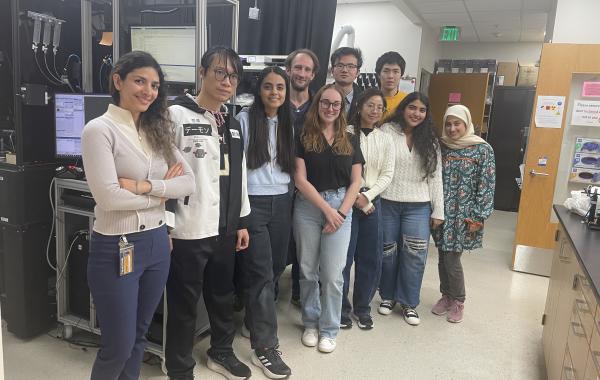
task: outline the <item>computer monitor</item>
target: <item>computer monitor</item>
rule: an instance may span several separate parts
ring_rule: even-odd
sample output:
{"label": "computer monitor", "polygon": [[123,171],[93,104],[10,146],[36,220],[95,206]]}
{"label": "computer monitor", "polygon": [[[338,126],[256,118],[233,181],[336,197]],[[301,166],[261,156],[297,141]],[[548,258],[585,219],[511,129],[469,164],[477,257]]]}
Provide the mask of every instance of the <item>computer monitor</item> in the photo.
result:
{"label": "computer monitor", "polygon": [[149,26],[131,26],[131,42],[132,50],[140,50],[150,53],[157,61],[161,66],[167,82],[195,83],[196,79],[195,60],[195,26],[172,26],[168,27],[164,26],[159,27]]}
{"label": "computer monitor", "polygon": [[91,120],[104,114],[112,100],[112,96],[105,94],[88,94],[66,93],[57,93],[55,96],[55,129],[56,157],[63,158],[81,158],[81,137],[85,124]]}

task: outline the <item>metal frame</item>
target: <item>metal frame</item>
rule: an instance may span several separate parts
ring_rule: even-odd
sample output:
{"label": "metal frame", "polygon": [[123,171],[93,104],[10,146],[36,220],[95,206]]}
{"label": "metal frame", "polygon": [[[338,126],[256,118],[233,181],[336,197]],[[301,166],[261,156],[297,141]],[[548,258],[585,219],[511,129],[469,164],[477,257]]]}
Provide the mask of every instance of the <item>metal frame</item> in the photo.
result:
{"label": "metal frame", "polygon": [[[72,334],[73,327],[100,335],[101,333],[97,322],[95,308],[90,294],[90,319],[86,320],[79,316],[74,315],[69,312],[69,306],[68,292],[69,286],[68,279],[69,277],[68,268],[65,264],[67,250],[69,245],[67,241],[65,219],[66,214],[71,214],[83,216],[89,218],[89,231],[92,231],[94,220],[94,212],[67,205],[62,201],[62,195],[65,189],[90,192],[87,182],[79,180],[57,178],[55,181],[55,195],[54,199],[55,209],[56,247],[56,264],[58,269],[65,267],[60,284],[57,282],[57,321],[64,325],[63,336],[69,338]],[[166,341],[166,321],[167,312],[166,291],[163,295],[163,333],[163,346],[149,341],[146,347],[146,351],[154,354],[160,357],[164,364],[164,345]]]}
{"label": "metal frame", "polygon": [[[208,6],[233,6],[232,19],[232,48],[237,51],[238,46],[239,16],[239,0],[196,0],[196,18],[195,49],[196,53],[195,57],[196,77],[195,89],[199,91],[201,83],[199,72],[201,58],[208,48],[207,37],[205,33],[207,23],[206,20],[206,11]],[[113,46],[113,62],[117,62],[120,56],[120,0],[112,0]],[[82,0],[82,15],[83,13],[83,2],[88,2],[91,0]],[[83,33],[83,24],[82,27],[82,35],[87,35]],[[91,17],[91,7],[90,9],[90,19]]]}
{"label": "metal frame", "polygon": [[82,73],[82,88],[83,92],[93,92],[93,62],[91,33],[92,33],[92,0],[81,0],[81,29],[82,43],[81,47]]}

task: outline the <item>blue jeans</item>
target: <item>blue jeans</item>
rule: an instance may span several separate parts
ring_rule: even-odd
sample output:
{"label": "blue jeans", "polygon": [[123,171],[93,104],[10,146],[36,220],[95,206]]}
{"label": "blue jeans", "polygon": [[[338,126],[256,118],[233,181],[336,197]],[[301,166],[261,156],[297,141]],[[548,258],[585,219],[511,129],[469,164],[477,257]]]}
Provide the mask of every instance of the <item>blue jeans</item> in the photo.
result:
{"label": "blue jeans", "polygon": [[133,272],[119,277],[119,236],[106,236],[93,231],[91,238],[87,272],[89,288],[93,298],[101,330],[101,344],[92,369],[91,380],[138,380],[146,342],[146,333],[164,290],[170,266],[169,243],[166,226],[126,235],[128,242],[134,244]]}
{"label": "blue jeans", "polygon": [[431,209],[430,202],[396,202],[382,199],[383,247],[382,269],[379,287],[380,297],[385,300],[393,300],[401,304],[414,308],[419,304],[420,292],[428,250],[430,231],[430,223]]}
{"label": "blue jeans", "polygon": [[[351,210],[345,221],[335,233],[327,234],[322,232],[326,222],[323,213],[299,192],[295,201],[293,221],[295,237],[300,268],[300,293],[302,308],[302,319],[304,327],[318,329],[321,336],[335,339],[339,331],[342,302],[343,277],[342,272],[345,265],[351,230]],[[327,203],[337,210],[341,206],[346,192],[344,188],[334,190],[325,191],[320,193]]]}
{"label": "blue jeans", "polygon": [[[383,234],[382,223],[381,202],[378,198],[373,204],[376,210],[371,214],[367,215],[355,209],[352,218],[351,236],[347,256],[346,265],[343,272],[344,279],[343,296],[342,315],[348,315],[353,309],[356,316],[369,315],[371,310],[369,305],[373,298],[380,279],[383,248]],[[353,262],[355,266],[355,272],[352,304],[348,297],[350,285],[350,273]]]}

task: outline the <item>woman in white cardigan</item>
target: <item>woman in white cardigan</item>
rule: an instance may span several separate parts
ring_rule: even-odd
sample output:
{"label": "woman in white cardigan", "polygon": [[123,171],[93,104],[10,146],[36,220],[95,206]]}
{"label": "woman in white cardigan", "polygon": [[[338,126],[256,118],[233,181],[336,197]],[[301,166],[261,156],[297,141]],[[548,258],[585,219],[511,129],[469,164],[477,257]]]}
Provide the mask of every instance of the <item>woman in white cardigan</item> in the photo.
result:
{"label": "woman in white cardigan", "polygon": [[[363,168],[363,178],[361,188],[354,205],[352,217],[351,235],[346,264],[343,272],[344,278],[341,328],[352,328],[351,312],[359,328],[367,330],[373,328],[370,305],[379,283],[383,250],[383,237],[380,195],[390,183],[394,172],[395,154],[391,138],[379,129],[381,119],[386,109],[386,102],[383,94],[378,88],[369,88],[359,95],[354,114],[350,116],[349,131],[359,137],[361,149],[366,162]],[[350,271],[354,263],[354,277],[353,298],[351,303],[348,297],[350,285]]]}
{"label": "woman in white cardigan", "polygon": [[421,284],[427,256],[431,228],[436,228],[443,222],[444,212],[440,146],[438,138],[433,129],[428,98],[418,91],[410,94],[401,102],[396,111],[381,128],[393,142],[396,154],[396,162],[392,182],[382,194],[383,246],[382,272],[379,287],[379,291],[382,301],[378,309],[379,313],[385,315],[390,314],[396,304],[400,304],[405,321],[411,325],[418,325],[420,321],[416,308],[419,303]]}

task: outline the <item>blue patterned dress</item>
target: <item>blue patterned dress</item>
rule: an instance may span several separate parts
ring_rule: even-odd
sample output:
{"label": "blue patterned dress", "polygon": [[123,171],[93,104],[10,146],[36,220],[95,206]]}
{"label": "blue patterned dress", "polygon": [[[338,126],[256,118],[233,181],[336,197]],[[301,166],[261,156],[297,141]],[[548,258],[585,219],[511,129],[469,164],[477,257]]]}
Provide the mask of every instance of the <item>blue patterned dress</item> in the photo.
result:
{"label": "blue patterned dress", "polygon": [[482,247],[483,228],[478,231],[470,233],[465,219],[471,219],[476,222],[482,222],[489,217],[493,210],[495,183],[495,163],[493,149],[487,144],[479,144],[456,150],[442,146],[442,156],[445,220],[442,226],[432,232],[435,243],[439,250],[447,252],[461,252]]}

